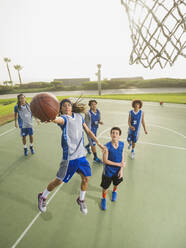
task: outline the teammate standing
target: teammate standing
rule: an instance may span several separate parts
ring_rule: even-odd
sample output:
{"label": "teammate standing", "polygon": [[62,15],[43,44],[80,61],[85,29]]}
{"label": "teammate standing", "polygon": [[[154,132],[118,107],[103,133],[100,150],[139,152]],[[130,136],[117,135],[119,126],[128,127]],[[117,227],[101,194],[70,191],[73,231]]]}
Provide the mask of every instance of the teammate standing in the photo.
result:
{"label": "teammate standing", "polygon": [[[101,114],[99,110],[97,108],[97,101],[95,100],[90,100],[88,106],[89,104],[90,109],[85,115],[85,122],[86,124],[89,128],[94,134],[96,137],[99,124],[101,124],[102,126],[103,122],[101,120]],[[91,155],[90,147],[91,145],[91,149],[93,153],[94,159],[93,157],[94,162],[101,163],[103,162],[97,157],[96,146],[96,144],[94,140],[92,138],[88,137],[88,140],[89,142],[85,147],[89,155],[90,153]]]}
{"label": "teammate standing", "polygon": [[124,142],[119,141],[121,134],[121,129],[118,127],[113,127],[110,132],[111,139],[112,140],[105,145],[106,148],[103,154],[104,169],[103,171],[101,184],[102,190],[101,208],[102,210],[106,210],[106,197],[107,191],[111,183],[113,182],[112,201],[116,201],[117,197],[117,188],[119,184],[123,181],[123,167],[125,167],[124,158]]}
{"label": "teammate standing", "polygon": [[132,104],[133,110],[132,109],[129,113],[128,122],[129,127],[128,131],[128,135],[127,140],[129,144],[128,149],[130,149],[132,145],[131,156],[131,157],[133,160],[135,155],[134,151],[135,145],[138,139],[140,129],[141,125],[142,124],[145,134],[147,134],[147,131],[145,125],[144,117],[144,113],[141,109],[143,104],[141,100],[135,100],[131,102],[133,103]]}
{"label": "teammate standing", "polygon": [[[28,155],[28,151],[26,143],[26,136],[29,135],[30,144],[30,148],[31,154],[34,154],[35,152],[33,146],[33,127],[32,114],[30,109],[30,105],[26,102],[25,96],[23,94],[19,94],[17,97],[17,103],[15,107],[14,106],[14,111],[15,127],[17,128],[19,124],[19,127],[21,131],[22,140],[24,147],[24,155],[26,156]],[[17,122],[17,118],[18,120],[18,125]]]}

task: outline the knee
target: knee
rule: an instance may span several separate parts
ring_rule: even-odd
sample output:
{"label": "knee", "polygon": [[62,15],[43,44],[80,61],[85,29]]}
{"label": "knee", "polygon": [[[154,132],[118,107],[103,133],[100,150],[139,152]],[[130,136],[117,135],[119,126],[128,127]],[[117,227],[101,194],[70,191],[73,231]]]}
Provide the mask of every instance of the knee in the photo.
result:
{"label": "knee", "polygon": [[86,184],[88,183],[89,178],[87,177],[83,177],[82,180],[83,183]]}

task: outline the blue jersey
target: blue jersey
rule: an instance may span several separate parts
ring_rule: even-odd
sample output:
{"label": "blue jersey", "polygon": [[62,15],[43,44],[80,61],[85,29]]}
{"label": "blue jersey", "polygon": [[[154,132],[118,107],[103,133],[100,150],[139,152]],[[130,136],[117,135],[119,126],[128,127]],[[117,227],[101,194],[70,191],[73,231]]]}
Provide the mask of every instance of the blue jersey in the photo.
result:
{"label": "blue jersey", "polygon": [[84,147],[84,132],[83,128],[84,120],[80,113],[73,113],[72,116],[64,115],[60,117],[64,119],[64,125],[58,125],[60,126],[62,130],[62,134],[61,143],[63,151],[63,160],[72,160],[86,156],[86,151]]}
{"label": "blue jersey", "polygon": [[[104,145],[107,147],[108,151],[108,160],[113,161],[111,162],[121,163],[122,161],[122,157],[124,146],[124,142],[119,141],[118,147],[116,150],[113,146],[111,141]],[[108,177],[111,177],[117,175],[121,167],[109,165],[105,164],[103,174]]]}
{"label": "blue jersey", "polygon": [[98,127],[100,119],[100,111],[97,109],[95,114],[93,111],[89,110],[85,117],[85,121],[90,130],[95,134],[96,134]]}
{"label": "blue jersey", "polygon": [[139,110],[136,114],[136,112],[133,111],[135,110],[131,110],[129,113],[129,114],[131,118],[131,124],[134,128],[135,126],[135,131],[133,131],[138,133],[140,129],[142,117],[142,112],[143,114],[142,110]]}

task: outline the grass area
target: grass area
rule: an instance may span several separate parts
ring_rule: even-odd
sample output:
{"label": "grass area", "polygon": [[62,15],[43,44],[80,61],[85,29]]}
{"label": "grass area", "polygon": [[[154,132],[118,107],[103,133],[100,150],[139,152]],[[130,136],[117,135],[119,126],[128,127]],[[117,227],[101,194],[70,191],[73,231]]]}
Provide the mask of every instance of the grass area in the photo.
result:
{"label": "grass area", "polygon": [[[118,100],[127,100],[140,99],[143,101],[158,102],[162,101],[165,103],[171,103],[186,104],[186,93],[168,93],[166,94],[121,94],[105,95],[101,96],[95,95],[85,95],[81,97],[84,98],[109,99]],[[12,99],[0,99],[0,125],[7,123],[8,121],[12,121],[14,117],[13,113],[14,111],[14,107],[18,99],[14,98]],[[59,101],[64,98],[64,96],[63,96],[56,97],[60,100]],[[32,98],[27,98],[27,101],[30,102]],[[65,98],[71,97],[69,96],[65,96]],[[77,96],[74,97],[77,98]]]}
{"label": "grass area", "polygon": [[87,98],[91,98],[104,99],[123,100],[130,100],[139,99],[143,101],[158,102],[162,101],[165,103],[171,103],[186,104],[186,93],[168,93],[166,94],[118,94],[98,96],[99,95],[85,95],[82,97]]}
{"label": "grass area", "polygon": [[[33,82],[21,84],[22,85],[8,86],[0,85],[0,94],[20,93],[20,92],[24,93],[31,92],[37,92],[60,91],[68,91],[79,90],[77,91],[86,90],[97,90],[98,86],[98,82],[96,81],[91,81],[83,82],[80,84],[78,84],[73,80],[67,84],[66,83],[61,81],[45,82]],[[186,79],[168,78],[143,79],[143,78],[138,77],[138,78],[133,77],[135,78],[130,78],[110,79],[112,80],[105,79],[101,81],[102,89],[119,89],[142,88],[152,88],[173,87],[177,88],[184,87],[186,88]]]}

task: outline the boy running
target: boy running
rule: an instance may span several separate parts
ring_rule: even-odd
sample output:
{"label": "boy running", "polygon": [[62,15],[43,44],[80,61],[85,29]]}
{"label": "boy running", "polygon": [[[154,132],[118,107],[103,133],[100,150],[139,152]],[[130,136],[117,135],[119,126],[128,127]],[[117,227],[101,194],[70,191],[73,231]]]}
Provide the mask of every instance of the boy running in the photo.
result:
{"label": "boy running", "polygon": [[101,208],[102,210],[106,210],[106,197],[107,191],[111,183],[113,182],[114,188],[113,186],[112,197],[112,201],[116,201],[117,197],[117,187],[123,180],[123,167],[125,167],[124,158],[124,142],[119,141],[121,134],[121,129],[118,127],[113,127],[110,132],[111,140],[111,141],[106,144],[106,148],[103,154],[104,169],[103,171],[101,184],[102,190]]}
{"label": "boy running", "polygon": [[[103,122],[101,120],[101,114],[99,110],[97,108],[97,101],[95,100],[90,100],[88,105],[90,106],[90,110],[85,114],[85,122],[86,124],[89,128],[94,134],[96,137],[99,124],[101,124],[102,126]],[[90,146],[92,151],[94,156],[94,162],[101,163],[103,162],[97,157],[96,147],[96,143],[92,138],[88,137],[88,140],[89,142],[85,147],[89,155],[90,153],[91,155]]]}
{"label": "boy running", "polygon": [[[22,140],[24,147],[24,155],[27,156],[28,156],[28,151],[26,143],[26,136],[29,135],[30,144],[30,148],[31,154],[34,154],[35,152],[33,146],[33,127],[32,114],[30,109],[30,105],[26,102],[25,96],[23,94],[19,94],[17,97],[17,101],[18,99],[16,106],[14,107],[14,111],[15,127],[17,128],[19,124],[19,127],[21,131]],[[17,122],[17,118],[18,120],[18,125]]]}
{"label": "boy running", "polygon": [[138,139],[140,128],[142,122],[142,124],[145,134],[147,134],[147,131],[145,125],[144,117],[144,113],[141,109],[143,104],[141,100],[134,100],[132,103],[133,111],[132,109],[129,113],[128,122],[129,127],[128,131],[128,135],[127,140],[129,144],[128,149],[130,149],[132,145],[131,155],[131,159],[134,159],[135,154],[134,151],[135,145]]}

